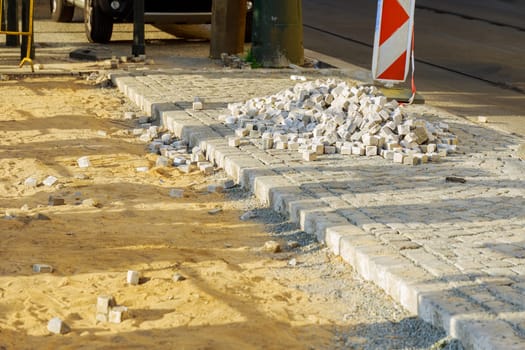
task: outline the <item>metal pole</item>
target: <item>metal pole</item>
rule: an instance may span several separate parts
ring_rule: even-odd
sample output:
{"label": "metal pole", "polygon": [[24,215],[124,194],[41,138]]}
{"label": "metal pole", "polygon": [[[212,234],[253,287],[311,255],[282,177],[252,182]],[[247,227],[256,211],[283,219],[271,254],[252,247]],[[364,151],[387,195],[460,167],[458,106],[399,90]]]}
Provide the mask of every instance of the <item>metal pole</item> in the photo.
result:
{"label": "metal pole", "polygon": [[244,41],[246,21],[246,13],[247,9],[246,0],[213,0],[212,11],[210,50],[210,57],[216,59],[220,58],[222,53],[233,54],[243,53],[244,49]]}
{"label": "metal pole", "polygon": [[[22,0],[22,10],[21,14],[22,26],[22,32],[28,32],[31,26],[34,24],[29,22],[33,20],[32,14],[30,16],[31,6],[30,2],[33,0]],[[28,36],[24,35],[22,36],[21,53],[21,60],[25,58],[27,54]],[[31,36],[30,58],[33,59],[35,58],[34,42],[34,38],[35,37]]]}
{"label": "metal pole", "polygon": [[145,39],[144,16],[144,0],[133,0],[134,25],[133,43],[132,50],[132,55],[136,57],[145,54]]}
{"label": "metal pole", "polygon": [[255,0],[254,5],[253,22],[252,53],[255,61],[266,67],[287,67],[290,63],[298,65],[304,64],[303,32],[302,23],[302,13],[301,0]]}
{"label": "metal pole", "polygon": [[[18,32],[18,21],[17,4],[17,0],[8,0],[3,2],[6,17],[6,21],[7,31]],[[12,47],[16,47],[20,45],[20,39],[18,35],[6,35],[6,46]],[[4,16],[1,18],[4,19]]]}
{"label": "metal pole", "polygon": [[7,7],[7,1],[3,1],[2,3],[2,7],[0,9],[1,12],[0,15],[1,20],[0,25],[0,31],[5,31],[6,29],[6,25]]}

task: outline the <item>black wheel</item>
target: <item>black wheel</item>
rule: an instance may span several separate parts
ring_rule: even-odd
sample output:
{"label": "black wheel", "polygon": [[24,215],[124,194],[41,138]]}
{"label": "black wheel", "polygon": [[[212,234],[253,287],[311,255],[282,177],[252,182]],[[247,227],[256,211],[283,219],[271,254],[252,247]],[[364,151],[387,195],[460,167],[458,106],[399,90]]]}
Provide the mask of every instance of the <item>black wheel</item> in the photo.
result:
{"label": "black wheel", "polygon": [[246,16],[245,34],[245,38],[244,42],[246,43],[250,43],[252,40],[252,26],[253,12],[248,12]]}
{"label": "black wheel", "polygon": [[249,44],[252,40],[252,31],[253,11],[253,1],[248,0],[246,1],[247,7],[246,19],[245,28],[245,38],[244,42]]}
{"label": "black wheel", "polygon": [[85,32],[89,42],[100,43],[106,43],[110,41],[112,35],[113,23],[112,17],[104,13],[97,1],[98,0],[85,0],[84,15]]}
{"label": "black wheel", "polygon": [[56,22],[71,22],[74,15],[74,11],[75,7],[67,4],[65,0],[50,0],[51,19]]}

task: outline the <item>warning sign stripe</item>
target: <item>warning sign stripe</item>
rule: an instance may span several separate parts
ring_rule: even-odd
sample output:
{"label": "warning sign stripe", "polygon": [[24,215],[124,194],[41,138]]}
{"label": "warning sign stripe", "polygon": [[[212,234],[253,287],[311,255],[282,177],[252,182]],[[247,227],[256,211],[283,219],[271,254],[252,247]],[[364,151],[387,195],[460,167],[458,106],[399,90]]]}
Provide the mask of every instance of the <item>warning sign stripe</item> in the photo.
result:
{"label": "warning sign stripe", "polygon": [[389,39],[395,32],[409,20],[409,16],[407,12],[403,6],[396,0],[384,0],[383,6],[383,10],[381,26],[380,33],[380,45],[383,45],[385,41]]}
{"label": "warning sign stripe", "polygon": [[[410,29],[410,25],[408,21],[407,21],[384,42],[381,46],[381,50],[383,55],[382,59],[378,63],[378,72],[385,72],[389,67],[395,63],[402,55],[406,55],[407,51],[407,47],[399,44],[406,42],[406,38],[408,34]],[[393,78],[403,76],[405,63],[403,61],[402,70]],[[390,78],[383,77],[384,73],[380,73],[378,78],[383,79],[392,79]]]}
{"label": "warning sign stripe", "polygon": [[404,81],[408,72],[412,34],[415,0],[379,0],[377,21],[374,46],[374,53],[372,70],[374,79],[396,82]]}

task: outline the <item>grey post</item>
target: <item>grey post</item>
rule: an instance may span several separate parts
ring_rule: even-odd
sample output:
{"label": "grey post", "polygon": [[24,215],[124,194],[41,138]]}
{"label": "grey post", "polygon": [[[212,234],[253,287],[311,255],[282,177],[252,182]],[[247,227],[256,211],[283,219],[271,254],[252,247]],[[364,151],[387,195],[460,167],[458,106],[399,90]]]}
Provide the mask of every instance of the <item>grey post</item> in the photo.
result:
{"label": "grey post", "polygon": [[134,25],[133,38],[132,55],[136,57],[145,54],[145,39],[144,16],[144,0],[133,0]]}

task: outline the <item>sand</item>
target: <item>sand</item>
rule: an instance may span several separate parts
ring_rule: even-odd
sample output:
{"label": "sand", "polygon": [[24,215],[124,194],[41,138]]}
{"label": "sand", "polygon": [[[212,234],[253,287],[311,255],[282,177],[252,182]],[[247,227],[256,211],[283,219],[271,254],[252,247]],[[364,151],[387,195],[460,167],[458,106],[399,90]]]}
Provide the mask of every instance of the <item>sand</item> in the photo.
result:
{"label": "sand", "polygon": [[[260,223],[238,220],[243,213],[234,201],[227,201],[224,194],[207,193],[206,184],[216,181],[216,177],[206,178],[199,173],[183,174],[174,168],[154,168],[154,157],[146,152],[145,145],[127,132],[135,122],[121,120],[128,103],[113,90],[101,89],[83,79],[66,77],[3,81],[0,86],[0,349],[90,349],[94,348],[137,349],[256,349],[328,347],[331,335],[330,321],[318,315],[322,308],[309,301],[307,295],[286,285],[286,281],[274,277],[272,269],[286,267],[287,261],[260,250],[269,237]],[[128,307],[124,322],[117,324],[95,321],[95,308],[98,295],[113,295],[118,304]],[[71,329],[68,334],[54,335],[47,330],[47,322],[54,317],[60,317]],[[141,283],[135,286],[125,283],[128,269],[141,272]],[[38,263],[53,265],[53,273],[34,273],[31,266]],[[173,198],[168,194],[171,188],[184,189],[184,198]],[[80,169],[76,159],[88,156],[92,166]],[[66,205],[48,206],[50,196],[64,199]],[[40,184],[35,188],[23,184],[28,177],[35,177]],[[50,175],[58,179],[54,185],[46,186],[40,183]],[[183,281],[172,281],[175,272],[187,278]],[[150,170],[143,173],[135,171],[139,166],[150,166]],[[208,211],[220,207],[222,212],[212,215]]]}

